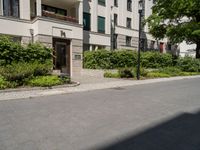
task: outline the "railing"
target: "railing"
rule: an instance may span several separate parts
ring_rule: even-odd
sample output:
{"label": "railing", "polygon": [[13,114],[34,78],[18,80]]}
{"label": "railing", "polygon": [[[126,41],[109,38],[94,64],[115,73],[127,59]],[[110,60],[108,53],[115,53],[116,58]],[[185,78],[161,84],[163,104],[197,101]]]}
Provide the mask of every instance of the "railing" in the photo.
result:
{"label": "railing", "polygon": [[78,19],[75,18],[70,16],[67,16],[56,14],[55,13],[43,10],[42,12],[42,16],[49,17],[49,18],[53,18],[57,19],[71,22],[76,23],[78,23]]}

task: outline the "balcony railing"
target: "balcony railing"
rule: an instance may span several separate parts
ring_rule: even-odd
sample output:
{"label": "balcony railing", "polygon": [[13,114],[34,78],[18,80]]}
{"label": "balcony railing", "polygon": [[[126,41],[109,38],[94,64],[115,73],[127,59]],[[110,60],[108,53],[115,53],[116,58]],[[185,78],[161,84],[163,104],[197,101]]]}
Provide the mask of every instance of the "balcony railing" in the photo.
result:
{"label": "balcony railing", "polygon": [[70,16],[67,16],[56,14],[53,12],[51,12],[43,10],[42,12],[42,16],[49,17],[49,18],[53,18],[57,19],[71,22],[76,23],[78,23],[78,19],[75,18]]}

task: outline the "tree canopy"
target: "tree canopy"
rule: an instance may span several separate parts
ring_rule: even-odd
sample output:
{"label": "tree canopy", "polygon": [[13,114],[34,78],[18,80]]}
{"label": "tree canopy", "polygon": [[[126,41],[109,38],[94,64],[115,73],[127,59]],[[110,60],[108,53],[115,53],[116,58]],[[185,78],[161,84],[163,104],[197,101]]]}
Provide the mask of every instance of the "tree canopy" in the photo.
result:
{"label": "tree canopy", "polygon": [[162,39],[166,37],[169,38],[170,42],[173,43],[182,43],[180,42],[185,41],[188,43],[193,44],[191,43],[197,44],[196,53],[196,57],[200,59],[200,0],[155,0],[155,4],[152,9],[153,11],[152,15],[148,17],[149,18],[145,21],[147,22],[149,27],[149,31],[154,37],[158,39]]}

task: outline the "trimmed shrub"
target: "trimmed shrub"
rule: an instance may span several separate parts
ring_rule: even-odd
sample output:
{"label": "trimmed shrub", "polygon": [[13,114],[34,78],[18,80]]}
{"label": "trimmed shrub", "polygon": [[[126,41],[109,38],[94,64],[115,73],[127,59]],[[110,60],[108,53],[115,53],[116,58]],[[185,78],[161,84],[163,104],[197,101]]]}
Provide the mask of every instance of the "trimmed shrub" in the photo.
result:
{"label": "trimmed shrub", "polygon": [[28,81],[27,80],[27,85],[33,86],[48,87],[54,86],[56,85],[60,85],[66,83],[62,80],[64,79],[62,79],[57,76],[39,76],[37,77],[36,77]]}
{"label": "trimmed shrub", "polygon": [[141,55],[141,65],[146,68],[155,68],[168,67],[173,65],[173,59],[172,55],[167,53],[163,54],[158,52],[143,52]]}
{"label": "trimmed shrub", "polygon": [[[137,52],[135,51],[123,50],[117,51],[97,50],[98,51],[94,51],[90,52],[88,51],[84,53],[84,59],[83,64],[84,62],[84,68],[93,69],[115,69],[127,67],[135,67],[137,64]],[[142,52],[141,55],[141,63],[142,67],[147,68],[153,68],[168,67],[173,65],[173,58],[171,54],[162,54],[158,52]]]}

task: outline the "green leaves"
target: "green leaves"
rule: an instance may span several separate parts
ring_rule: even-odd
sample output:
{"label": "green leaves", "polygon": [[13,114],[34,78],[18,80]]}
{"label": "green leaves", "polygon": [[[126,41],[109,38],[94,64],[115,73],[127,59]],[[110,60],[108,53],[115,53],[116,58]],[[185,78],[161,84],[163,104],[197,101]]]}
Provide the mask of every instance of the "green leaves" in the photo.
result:
{"label": "green leaves", "polygon": [[[127,67],[135,67],[137,64],[137,52],[135,51],[136,52],[125,50],[115,51],[97,50],[99,51],[85,52],[84,55],[84,68],[93,69],[115,69]],[[172,55],[168,54],[161,54],[158,52],[144,52],[142,53],[141,54],[141,63],[143,67],[150,68],[154,68],[171,66],[173,64],[173,60]]]}
{"label": "green leaves", "polygon": [[7,36],[0,36],[0,66],[4,66],[8,64],[10,64],[14,62],[32,62],[36,61],[36,60],[40,62],[44,62],[48,59],[51,59],[52,57],[52,51],[51,49],[46,47],[39,43],[29,44],[28,45],[23,47],[20,43],[14,42],[13,42],[11,37]]}
{"label": "green leaves", "polygon": [[166,37],[169,38],[172,43],[180,43],[184,41],[191,43],[199,44],[200,42],[200,1],[198,0],[156,0],[156,4],[153,7],[153,14],[146,20],[146,24],[147,22],[149,27],[149,32],[157,39],[162,39]]}

